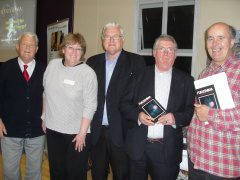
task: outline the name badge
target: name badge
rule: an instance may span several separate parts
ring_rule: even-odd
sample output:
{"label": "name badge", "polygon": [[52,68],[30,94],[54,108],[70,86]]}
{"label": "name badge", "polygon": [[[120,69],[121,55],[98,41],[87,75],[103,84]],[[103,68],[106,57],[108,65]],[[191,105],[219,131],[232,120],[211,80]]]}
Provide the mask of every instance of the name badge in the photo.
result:
{"label": "name badge", "polygon": [[65,79],[64,78],[64,83],[70,85],[74,85],[75,83],[76,82],[71,80]]}

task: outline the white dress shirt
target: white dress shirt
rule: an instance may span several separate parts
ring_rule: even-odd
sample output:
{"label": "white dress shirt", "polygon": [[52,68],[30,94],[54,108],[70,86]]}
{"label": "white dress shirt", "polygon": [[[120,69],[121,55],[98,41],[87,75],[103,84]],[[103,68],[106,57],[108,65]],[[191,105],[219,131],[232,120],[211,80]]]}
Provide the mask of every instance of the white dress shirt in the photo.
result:
{"label": "white dress shirt", "polygon": [[35,67],[36,63],[35,59],[34,59],[30,62],[28,64],[24,64],[24,62],[20,59],[22,58],[18,57],[18,63],[22,72],[23,72],[24,68],[24,65],[28,65],[28,68],[25,70],[28,72],[29,76],[29,79],[31,77]]}
{"label": "white dress shirt", "polygon": [[[166,110],[167,108],[168,102],[170,89],[172,74],[172,67],[169,71],[162,73],[161,74],[155,65],[155,98]],[[163,138],[164,129],[164,125],[160,124],[156,124],[153,126],[148,126],[148,138],[154,138],[152,139],[159,138]]]}

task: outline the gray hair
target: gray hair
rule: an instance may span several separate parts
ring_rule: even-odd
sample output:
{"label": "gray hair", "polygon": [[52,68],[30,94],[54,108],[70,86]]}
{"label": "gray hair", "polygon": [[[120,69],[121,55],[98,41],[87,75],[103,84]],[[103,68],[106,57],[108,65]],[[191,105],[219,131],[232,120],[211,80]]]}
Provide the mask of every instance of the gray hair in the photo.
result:
{"label": "gray hair", "polygon": [[104,34],[106,30],[107,29],[111,27],[118,27],[120,29],[121,35],[122,37],[126,36],[124,34],[124,32],[121,26],[118,22],[111,22],[113,23],[110,22],[108,23],[103,27],[102,34],[102,40],[104,38]]}
{"label": "gray hair", "polygon": [[19,37],[18,44],[19,44],[21,40],[24,35],[31,37],[33,37],[35,40],[36,44],[34,45],[38,46],[38,42],[39,42],[38,38],[36,34],[32,32],[26,32],[22,33]]}
{"label": "gray hair", "polygon": [[[235,27],[232,26],[225,23],[221,23],[224,24],[225,24],[229,26],[229,38],[231,39],[235,39],[236,35],[236,31]],[[212,25],[206,29],[205,34],[205,40],[207,40],[208,36],[208,31],[213,25]],[[218,23],[213,24],[215,25],[216,24]]]}
{"label": "gray hair", "polygon": [[160,35],[157,39],[156,39],[154,43],[153,48],[156,52],[158,44],[160,41],[170,41],[174,43],[174,48],[176,52],[178,50],[178,46],[176,41],[171,35],[165,34]]}
{"label": "gray hair", "polygon": [[229,26],[230,35],[230,39],[235,39],[236,37],[236,31],[235,27],[231,26]]}

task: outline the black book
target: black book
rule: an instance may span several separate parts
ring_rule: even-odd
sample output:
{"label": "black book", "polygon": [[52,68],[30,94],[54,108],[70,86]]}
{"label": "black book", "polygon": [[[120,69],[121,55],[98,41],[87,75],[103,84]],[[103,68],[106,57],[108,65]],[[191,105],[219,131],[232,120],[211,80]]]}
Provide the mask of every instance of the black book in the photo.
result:
{"label": "black book", "polygon": [[138,103],[139,108],[143,110],[145,113],[155,119],[154,120],[153,122],[156,123],[158,118],[159,117],[164,116],[162,115],[166,114],[166,110],[161,105],[158,101],[150,96],[148,96]]}
{"label": "black book", "polygon": [[197,100],[199,104],[204,104],[210,107],[211,108],[221,109],[220,108],[219,102],[218,100],[214,85],[210,85],[205,87],[197,89],[196,90],[196,94]]}

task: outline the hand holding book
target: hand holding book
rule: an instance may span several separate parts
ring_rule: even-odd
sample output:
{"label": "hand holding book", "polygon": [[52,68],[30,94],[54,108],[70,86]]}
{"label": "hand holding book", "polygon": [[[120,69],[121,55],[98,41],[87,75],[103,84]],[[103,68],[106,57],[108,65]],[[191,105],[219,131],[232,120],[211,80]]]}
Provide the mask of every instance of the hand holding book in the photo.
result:
{"label": "hand holding book", "polygon": [[166,114],[166,110],[161,106],[159,102],[150,96],[148,96],[138,103],[139,108],[143,110],[148,116],[152,117],[153,120],[151,120],[155,123],[157,122],[159,117],[164,116],[162,115]]}
{"label": "hand holding book", "polygon": [[143,112],[139,113],[138,119],[140,122],[141,123],[148,126],[153,126],[154,125],[154,121],[153,123],[154,119],[150,116],[149,116]]}
{"label": "hand holding book", "polygon": [[196,113],[199,120],[203,122],[208,123],[206,122],[208,119],[208,112],[210,108],[209,106],[202,104],[204,105],[198,104],[194,104]]}
{"label": "hand holding book", "polygon": [[168,113],[158,118],[158,120],[157,124],[161,124],[160,123],[164,125],[171,125],[171,126],[176,124],[175,119],[172,113]]}

